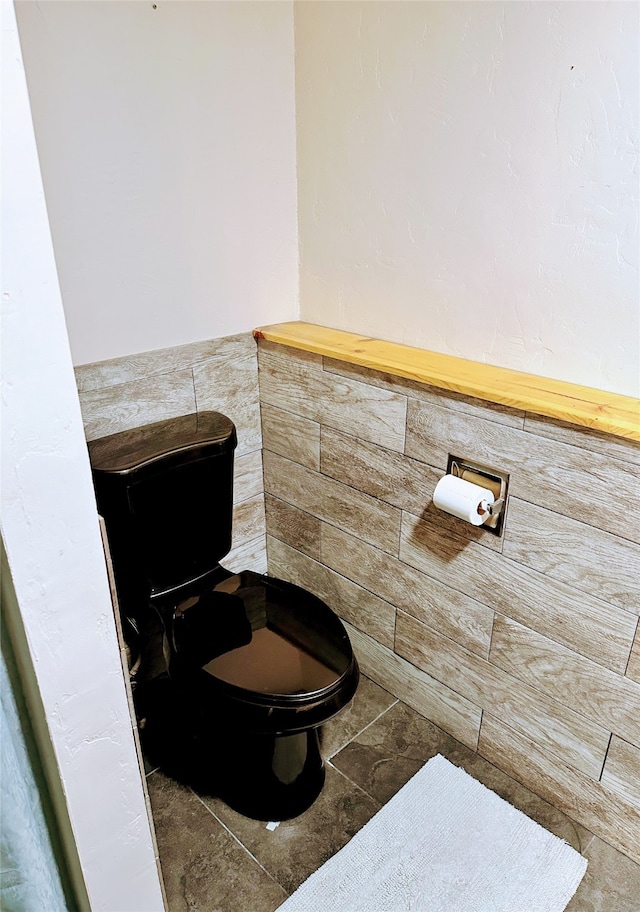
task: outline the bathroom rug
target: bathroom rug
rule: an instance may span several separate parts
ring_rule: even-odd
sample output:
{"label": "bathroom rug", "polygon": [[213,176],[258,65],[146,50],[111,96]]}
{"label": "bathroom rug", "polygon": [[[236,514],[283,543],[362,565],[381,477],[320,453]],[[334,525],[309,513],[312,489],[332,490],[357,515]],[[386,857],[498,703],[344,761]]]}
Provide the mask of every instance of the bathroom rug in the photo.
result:
{"label": "bathroom rug", "polygon": [[312,875],[279,908],[278,912],[563,912],[586,872],[587,862],[579,853],[440,755],[433,757],[341,850]]}

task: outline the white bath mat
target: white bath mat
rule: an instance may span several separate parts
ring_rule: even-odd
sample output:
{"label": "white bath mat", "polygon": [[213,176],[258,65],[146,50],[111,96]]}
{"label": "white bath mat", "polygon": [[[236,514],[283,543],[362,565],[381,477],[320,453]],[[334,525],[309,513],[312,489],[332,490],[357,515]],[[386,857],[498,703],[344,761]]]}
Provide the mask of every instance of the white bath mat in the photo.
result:
{"label": "white bath mat", "polygon": [[586,870],[587,862],[580,854],[440,755],[431,759],[337,854],[327,861],[279,908],[278,912],[562,912],[574,894]]}

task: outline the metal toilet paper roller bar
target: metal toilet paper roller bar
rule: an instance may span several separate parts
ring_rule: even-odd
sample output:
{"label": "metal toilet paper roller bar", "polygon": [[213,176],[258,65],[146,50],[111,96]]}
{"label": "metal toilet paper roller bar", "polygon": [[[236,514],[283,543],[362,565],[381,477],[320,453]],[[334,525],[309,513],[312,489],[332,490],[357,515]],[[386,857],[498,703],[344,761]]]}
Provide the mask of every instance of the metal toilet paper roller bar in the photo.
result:
{"label": "metal toilet paper roller bar", "polygon": [[433,502],[436,507],[454,516],[477,526],[481,525],[489,519],[492,514],[492,506],[495,500],[494,495],[490,490],[453,475],[449,474],[441,478],[434,491]]}

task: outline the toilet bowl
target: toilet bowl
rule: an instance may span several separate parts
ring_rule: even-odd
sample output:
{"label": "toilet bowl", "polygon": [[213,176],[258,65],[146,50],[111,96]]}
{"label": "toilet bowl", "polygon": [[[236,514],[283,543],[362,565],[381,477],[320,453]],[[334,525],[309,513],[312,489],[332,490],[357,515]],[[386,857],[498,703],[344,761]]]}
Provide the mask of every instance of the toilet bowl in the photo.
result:
{"label": "toilet bowl", "polygon": [[150,759],[173,776],[205,792],[217,795],[238,812],[257,819],[282,820],[304,812],[320,793],[325,777],[320,747],[321,726],[350,703],[359,682],[358,666],[344,624],[325,602],[296,585],[248,570],[233,574],[218,563],[230,551],[235,425],[217,412],[203,412],[100,438],[89,445],[98,508],[106,525],[124,634],[136,662],[134,697],[143,746]]}

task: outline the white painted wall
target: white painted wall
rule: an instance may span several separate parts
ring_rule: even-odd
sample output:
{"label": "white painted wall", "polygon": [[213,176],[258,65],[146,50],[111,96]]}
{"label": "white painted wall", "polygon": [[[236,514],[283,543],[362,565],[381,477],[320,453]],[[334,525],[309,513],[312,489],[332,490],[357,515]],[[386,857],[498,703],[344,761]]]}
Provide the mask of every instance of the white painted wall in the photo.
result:
{"label": "white painted wall", "polygon": [[638,3],[388,2],[302,2],[295,5],[301,319],[634,396],[640,394],[640,348],[638,262]]}
{"label": "white painted wall", "polygon": [[251,330],[258,324],[297,318],[298,309],[293,20],[292,2],[189,2],[185,0],[103,2],[18,2],[16,6],[53,240],[74,363],[79,364]]}
{"label": "white painted wall", "polygon": [[163,905],[121,666],[89,465],[50,236],[14,13],[12,3],[2,2],[2,247],[2,488],[1,527],[16,594],[68,804],[69,814],[93,912],[159,912]]}

